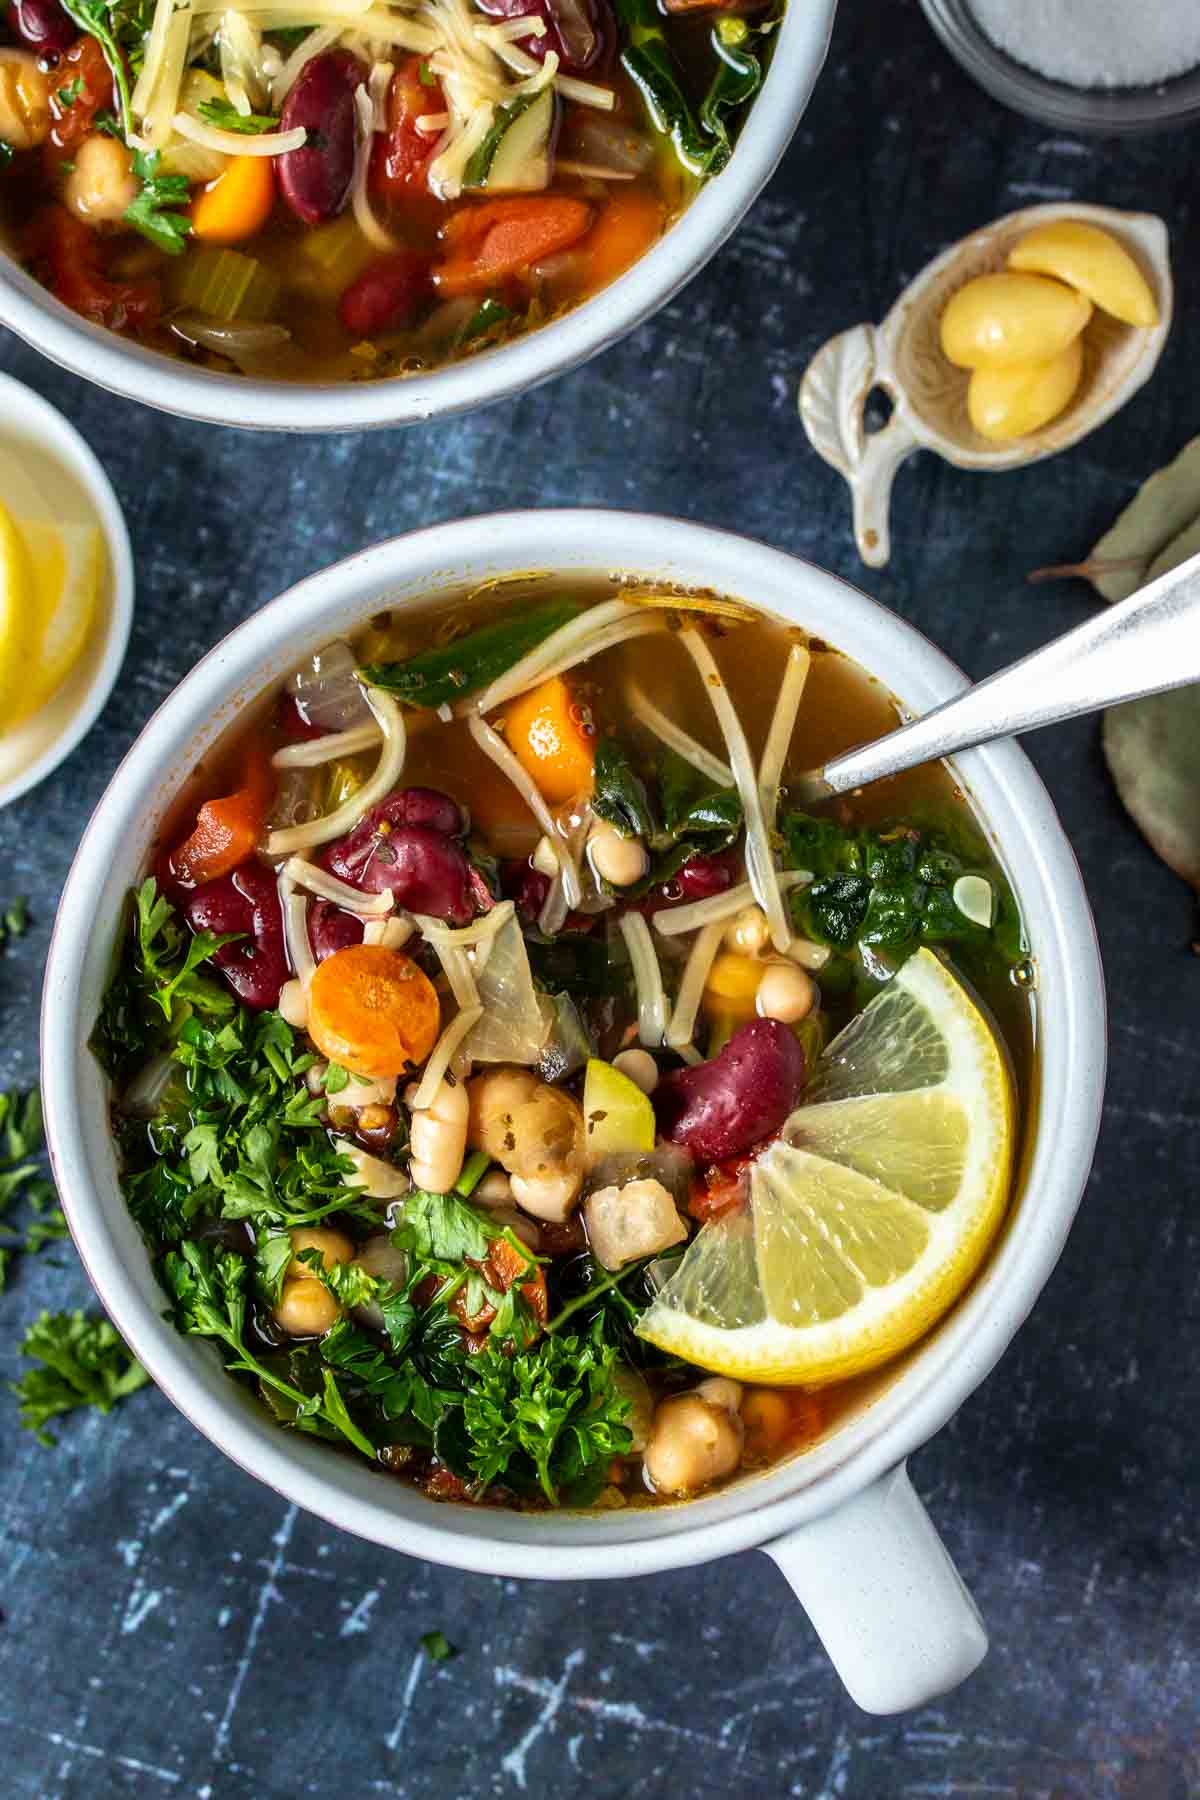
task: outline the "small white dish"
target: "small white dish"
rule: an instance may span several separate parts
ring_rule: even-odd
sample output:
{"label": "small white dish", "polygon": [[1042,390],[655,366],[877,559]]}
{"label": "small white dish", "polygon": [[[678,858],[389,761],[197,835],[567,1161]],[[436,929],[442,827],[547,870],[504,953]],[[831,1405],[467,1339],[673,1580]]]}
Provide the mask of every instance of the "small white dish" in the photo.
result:
{"label": "small white dish", "polygon": [[[1072,446],[1110,417],[1150,378],[1173,323],[1173,289],[1166,227],[1159,217],[1076,203],[1053,203],[1016,211],[969,235],[940,254],[907,286],[881,325],[859,324],[830,339],[809,363],[799,390],[799,412],[812,447],[844,477],[851,488],[856,545],[865,564],[881,568],[890,556],[889,506],[892,483],[901,464],[918,449],[929,448],[956,466],[982,471],[1000,471],[1025,466]],[[1085,363],[1080,386],[1066,409],[1042,429],[1002,446],[979,435],[967,417],[966,400],[970,371],[952,365],[940,348],[940,320],[951,295],[976,276],[1003,271],[1015,242],[1034,227],[1061,219],[1087,221],[1109,232],[1131,254],[1149,282],[1159,310],[1159,324],[1146,328],[1129,326],[1096,310],[1084,336]],[[868,433],[863,416],[868,393],[881,387],[893,401],[893,415],[882,429]]]}
{"label": "small white dish", "polygon": [[98,717],[112,691],[127,648],[133,613],[134,579],[132,551],[123,515],[110,481],[91,449],[67,419],[34,391],[10,376],[0,374],[0,459],[13,450],[18,454],[16,492],[10,475],[3,498],[17,511],[29,509],[53,518],[56,486],[73,492],[94,515],[103,537],[104,561],[97,625],[79,660],[49,702],[11,732],[0,734],[0,807],[6,806],[38,784],[72,752]]}

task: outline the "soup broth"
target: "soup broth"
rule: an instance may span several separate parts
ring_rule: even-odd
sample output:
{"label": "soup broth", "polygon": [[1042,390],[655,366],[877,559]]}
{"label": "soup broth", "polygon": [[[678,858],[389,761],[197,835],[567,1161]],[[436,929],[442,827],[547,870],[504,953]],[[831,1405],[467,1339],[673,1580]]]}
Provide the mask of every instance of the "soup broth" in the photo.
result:
{"label": "soup broth", "polygon": [[[530,578],[371,620],[352,644],[329,645],[219,743],[168,817],[93,1044],[112,1077],[126,1193],[184,1329],[217,1338],[234,1379],[253,1387],[285,1427],[314,1432],[437,1497],[524,1507],[652,1505],[683,1498],[811,1447],[863,1391],[862,1373],[904,1353],[953,1298],[829,1359],[829,1333],[854,1325],[848,1283],[884,1292],[924,1255],[923,1222],[971,1209],[965,1134],[993,1132],[995,1170],[971,1259],[977,1266],[1004,1208],[1032,1042],[1017,907],[965,797],[942,768],[918,771],[810,813],[792,798],[803,772],[896,723],[892,698],[838,652],[722,598]],[[857,1207],[896,1210],[885,1231],[846,1225]],[[953,1071],[964,1032],[975,1042],[967,1085]]]}
{"label": "soup broth", "polygon": [[284,5],[272,13],[212,12],[167,0],[115,0],[111,41],[80,33],[57,0],[17,0],[0,23],[0,225],[18,257],[66,304],[92,320],[194,362],[257,376],[323,381],[364,380],[434,368],[496,345],[573,307],[615,279],[662,235],[702,183],[723,168],[764,70],[781,12],[700,1],[600,0],[414,0],[414,4]]}

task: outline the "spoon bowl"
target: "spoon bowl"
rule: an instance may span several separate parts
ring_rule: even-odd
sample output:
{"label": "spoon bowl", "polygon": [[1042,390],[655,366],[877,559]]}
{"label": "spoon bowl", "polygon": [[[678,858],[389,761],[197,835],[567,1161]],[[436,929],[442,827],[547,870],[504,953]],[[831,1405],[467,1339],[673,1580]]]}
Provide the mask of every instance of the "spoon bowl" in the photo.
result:
{"label": "spoon bowl", "polygon": [[[799,408],[805,430],[816,451],[845,477],[852,491],[856,543],[865,564],[883,567],[890,555],[888,512],[892,484],[900,466],[916,449],[930,448],[958,467],[992,472],[1025,466],[1072,446],[1114,414],[1150,377],[1162,352],[1173,318],[1173,291],[1166,226],[1160,218],[1091,205],[1056,203],[1019,210],[964,238],[936,257],[906,288],[881,325],[859,324],[827,341],[808,366],[800,387]],[[1108,232],[1127,250],[1149,281],[1160,317],[1155,327],[1131,327],[1096,309],[1084,335],[1084,370],[1068,407],[1045,427],[1001,446],[982,437],[969,422],[966,403],[970,371],[951,364],[940,347],[940,320],[951,297],[971,279],[1005,270],[1012,247],[1033,227],[1066,219],[1088,222]],[[883,388],[894,403],[892,417],[881,430],[868,434],[863,416],[867,397],[873,387]]]}

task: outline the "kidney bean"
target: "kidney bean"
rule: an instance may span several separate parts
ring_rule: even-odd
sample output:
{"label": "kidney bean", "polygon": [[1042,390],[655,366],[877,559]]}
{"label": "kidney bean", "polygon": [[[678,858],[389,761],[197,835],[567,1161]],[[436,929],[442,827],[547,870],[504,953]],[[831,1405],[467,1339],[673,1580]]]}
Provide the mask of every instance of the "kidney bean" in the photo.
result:
{"label": "kidney bean", "polygon": [[432,258],[416,251],[401,250],[372,265],[345,290],[339,304],[339,319],[345,331],[356,338],[365,338],[412,323],[433,295]]}
{"label": "kidney bean", "polygon": [[594,69],[615,42],[615,26],[608,0],[478,0],[481,10],[494,17],[507,18],[534,16],[543,19],[547,31],[539,38],[531,37],[522,40],[522,45],[540,62],[551,49],[559,56],[562,73],[578,74]]}
{"label": "kidney bean", "polygon": [[652,1098],[659,1130],[671,1141],[685,1146],[700,1162],[719,1162],[734,1157],[779,1131],[796,1104],[805,1076],[805,1054],[793,1033],[779,1021],[759,1019],[740,1027],[715,1059],[665,1075]]}
{"label": "kidney bean", "polygon": [[343,852],[361,826],[350,837],[332,845],[325,855],[325,866],[334,874],[365,892],[378,893],[390,888],[398,905],[410,911],[429,914],[457,926],[466,925],[476,914],[468,859],[461,845],[443,833],[425,825],[404,825],[377,833],[352,861]]}
{"label": "kidney bean", "polygon": [[366,892],[379,892],[393,886],[391,864],[386,853],[394,832],[403,827],[419,827],[449,837],[460,837],[466,829],[461,808],[448,796],[434,789],[415,787],[396,791],[366,813],[349,834],[330,845],[324,856],[325,866],[338,877]]}
{"label": "kidney bean", "polygon": [[11,30],[18,39],[41,56],[55,56],[63,54],[73,45],[79,35],[78,29],[57,0],[12,0],[7,15]]}
{"label": "kidney bean", "polygon": [[349,51],[337,49],[321,53],[305,65],[283,104],[280,126],[282,131],[304,126],[310,135],[305,145],[276,159],[280,188],[288,207],[306,224],[316,224],[338,215],[347,199],[354,168],[357,129],[354,93],[367,77],[365,65]]}
{"label": "kidney bean", "polygon": [[536,924],[549,892],[550,878],[537,870],[526,860],[510,859],[501,864],[501,885],[504,896],[514,901],[517,913],[522,923],[528,925]]}
{"label": "kidney bean", "polygon": [[651,889],[642,902],[634,902],[648,915],[660,910],[711,897],[726,891],[736,883],[740,872],[738,855],[731,850],[714,855],[699,854],[692,857],[667,881]]}
{"label": "kidney bean", "polygon": [[361,919],[326,900],[317,900],[308,910],[308,926],[309,938],[315,960],[319,963],[340,950],[361,943],[364,935],[364,925]]}
{"label": "kidney bean", "polygon": [[276,1007],[281,988],[289,976],[282,916],[275,876],[259,862],[250,859],[230,875],[204,884],[189,892],[182,903],[185,916],[194,931],[208,930],[221,934],[233,932],[247,934],[241,941],[222,946],[211,959],[243,1004],[256,1011]]}

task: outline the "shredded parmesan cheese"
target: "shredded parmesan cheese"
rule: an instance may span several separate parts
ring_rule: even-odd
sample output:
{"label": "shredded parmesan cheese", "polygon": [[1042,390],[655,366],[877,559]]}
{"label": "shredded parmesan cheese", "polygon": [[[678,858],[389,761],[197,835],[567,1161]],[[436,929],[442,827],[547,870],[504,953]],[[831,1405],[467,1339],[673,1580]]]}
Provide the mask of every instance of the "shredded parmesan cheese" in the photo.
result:
{"label": "shredded parmesan cheese", "polygon": [[271,760],[274,768],[311,768],[339,758],[357,754],[370,748],[381,741],[382,734],[377,724],[371,723],[310,740],[288,745],[274,753]]}
{"label": "shredded parmesan cheese", "polygon": [[400,708],[392,698],[381,690],[366,686],[364,696],[382,731],[383,746],[377,767],[363,787],[333,812],[315,821],[269,832],[265,846],[268,856],[283,856],[328,842],[349,830],[367,810],[388,794],[396,784],[404,766],[407,740],[406,728]]}
{"label": "shredded parmesan cheese", "polygon": [[810,656],[807,648],[793,644],[789,652],[759,769],[758,782],[760,799],[765,825],[768,832],[774,829],[778,806],[780,781],[794,730],[810,666]]}
{"label": "shredded parmesan cheese", "polygon": [[430,1105],[459,1045],[482,1016],[482,1008],[477,1006],[459,1012],[443,1032],[435,1045],[418,1086],[409,1104],[412,1111],[426,1110]]}
{"label": "shredded parmesan cheese", "polygon": [[557,854],[568,908],[576,907],[583,895],[578,868],[558,833],[557,825],[537,787],[507,745],[482,717],[476,716],[469,720],[469,731],[481,749],[507,777],[521,795]]}
{"label": "shredded parmesan cheese", "polygon": [[635,682],[629,682],[626,692],[631,711],[640,722],[671,749],[718,786],[725,788],[733,786],[733,774],[729,766],[713,755],[659,709]]}
{"label": "shredded parmesan cheese", "polygon": [[661,1048],[666,1034],[666,1002],[660,967],[646,920],[638,911],[628,911],[621,916],[619,926],[629,952],[637,992],[639,1036],[642,1043],[649,1048]]}
{"label": "shredded parmesan cheese", "polygon": [[688,626],[678,636],[696,665],[726,742],[732,772],[742,802],[746,832],[746,866],[754,896],[766,914],[774,946],[783,953],[792,938],[760,802],[758,783],[742,726],[708,646],[694,627]]}
{"label": "shredded parmesan cheese", "polygon": [[666,1035],[667,1046],[677,1049],[692,1042],[696,1020],[708,975],[721,944],[724,932],[724,922],[717,921],[707,925],[698,932],[689,954]]}
{"label": "shredded parmesan cheese", "polygon": [[313,30],[301,41],[283,63],[271,86],[271,104],[277,113],[306,63],[332,45],[340,34],[340,25],[326,25]]}
{"label": "shredded parmesan cheese", "polygon": [[153,150],[162,148],[170,139],[188,56],[192,22],[191,0],[174,0],[174,8],[167,29],[162,55],[154,77],[147,90],[141,126],[141,138]]}
{"label": "shredded parmesan cheese", "polygon": [[[376,106],[368,86],[360,85],[355,91],[354,99],[357,119],[357,133],[354,168],[351,185],[351,204],[354,217],[365,238],[377,249],[386,252],[398,249],[397,241],[377,220],[371,208],[368,184],[374,135],[376,128]],[[391,64],[382,64],[375,67],[386,69],[389,81],[391,76]]]}
{"label": "shredded parmesan cheese", "polygon": [[386,916],[392,912],[394,901],[392,890],[384,890],[377,894],[366,894],[297,855],[292,855],[284,866],[284,872],[292,883],[357,915],[366,916]]}
{"label": "shredded parmesan cheese", "polygon": [[174,129],[180,136],[205,147],[232,156],[252,156],[275,157],[304,146],[308,134],[302,126],[287,131],[254,135],[233,133],[210,125],[184,112],[176,112],[173,121]]}

